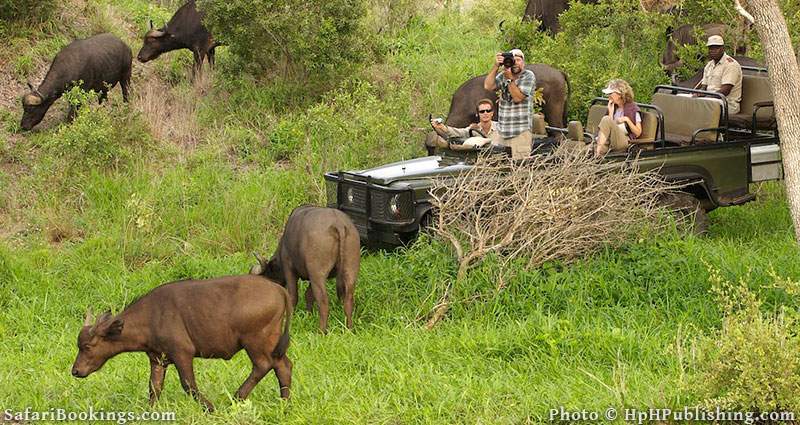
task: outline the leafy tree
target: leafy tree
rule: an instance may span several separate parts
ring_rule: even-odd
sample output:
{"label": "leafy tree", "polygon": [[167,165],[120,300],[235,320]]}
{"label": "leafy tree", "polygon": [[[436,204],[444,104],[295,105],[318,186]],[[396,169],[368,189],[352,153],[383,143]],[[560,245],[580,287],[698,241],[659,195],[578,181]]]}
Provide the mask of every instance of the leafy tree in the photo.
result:
{"label": "leafy tree", "polygon": [[370,39],[365,31],[364,18],[367,8],[364,0],[200,0],[197,6],[206,13],[205,22],[217,39],[228,45],[230,50],[251,69],[257,72],[265,71],[303,79],[323,80],[331,76],[342,75],[353,69],[353,65],[370,60]]}

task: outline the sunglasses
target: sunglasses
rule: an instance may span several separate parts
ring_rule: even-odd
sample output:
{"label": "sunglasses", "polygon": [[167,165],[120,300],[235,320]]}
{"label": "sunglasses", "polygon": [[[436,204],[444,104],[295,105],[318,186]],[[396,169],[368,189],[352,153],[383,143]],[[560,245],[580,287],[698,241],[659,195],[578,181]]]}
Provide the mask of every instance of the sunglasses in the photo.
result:
{"label": "sunglasses", "polygon": [[488,113],[492,112],[492,109],[483,109],[478,111],[480,113]]}

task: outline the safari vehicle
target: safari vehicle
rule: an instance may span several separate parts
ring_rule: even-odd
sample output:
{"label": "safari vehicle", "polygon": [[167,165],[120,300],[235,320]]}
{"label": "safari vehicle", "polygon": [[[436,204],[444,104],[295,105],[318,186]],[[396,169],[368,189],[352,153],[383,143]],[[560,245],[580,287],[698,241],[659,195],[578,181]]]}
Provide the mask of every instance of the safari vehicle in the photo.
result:
{"label": "safari vehicle", "polygon": [[[671,202],[695,216],[695,231],[704,232],[707,225],[706,212],[718,207],[739,205],[755,199],[749,188],[750,183],[779,179],[783,176],[779,141],[766,69],[748,69],[744,75],[740,113],[729,115],[724,96],[716,93],[671,86],[656,86],[650,104],[638,103],[642,114],[643,133],[627,151],[607,153],[605,161],[631,163],[635,161],[641,171],[656,169],[669,180],[685,184],[681,194]],[[453,177],[471,167],[477,152],[451,149],[432,156],[389,164],[366,170],[330,172],[325,174],[328,206],[342,210],[353,220],[364,243],[373,246],[396,246],[413,240],[420,228],[429,225],[433,213],[430,192],[433,178]],[[547,127],[549,134],[561,134],[566,142],[580,145],[590,141],[606,111],[607,99],[597,98],[591,102],[585,127],[577,122],[571,122],[566,129]],[[544,139],[543,123],[535,123],[534,148]],[[534,154],[545,154],[549,149],[534,149]],[[706,97],[692,97],[693,93]]]}

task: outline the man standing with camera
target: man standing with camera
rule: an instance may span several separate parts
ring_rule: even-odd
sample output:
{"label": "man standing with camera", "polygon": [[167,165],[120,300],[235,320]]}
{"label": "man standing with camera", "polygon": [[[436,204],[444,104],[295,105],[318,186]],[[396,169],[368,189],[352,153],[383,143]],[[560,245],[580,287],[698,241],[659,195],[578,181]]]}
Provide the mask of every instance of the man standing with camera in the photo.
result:
{"label": "man standing with camera", "polygon": [[[512,148],[512,158],[517,159],[529,156],[531,151],[532,133],[533,93],[536,83],[535,74],[531,71],[525,69],[524,54],[520,49],[512,49],[511,51],[498,53],[495,57],[493,66],[484,81],[484,89],[491,91],[499,91],[498,108],[499,117],[498,121],[500,134],[503,138],[503,144]],[[502,66],[502,72],[498,72]]]}

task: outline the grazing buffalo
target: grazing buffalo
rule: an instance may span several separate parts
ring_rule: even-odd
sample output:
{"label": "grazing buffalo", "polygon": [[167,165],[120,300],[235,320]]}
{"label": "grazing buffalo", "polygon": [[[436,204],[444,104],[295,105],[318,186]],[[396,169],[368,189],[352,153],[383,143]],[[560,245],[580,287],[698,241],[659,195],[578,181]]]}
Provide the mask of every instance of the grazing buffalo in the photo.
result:
{"label": "grazing buffalo", "polygon": [[[540,21],[539,29],[542,31],[548,31],[554,34],[560,32],[560,26],[558,18],[560,14],[569,8],[569,0],[528,0],[526,6],[523,16],[523,21],[529,21],[535,19]],[[596,4],[598,0],[580,0],[584,3],[591,4]]]}
{"label": "grazing buffalo", "polygon": [[[703,75],[703,69],[699,69],[692,77],[687,80],[683,81],[675,81],[674,84],[681,87],[694,88],[699,84],[702,79]],[[761,62],[746,56],[731,56],[742,66],[758,67],[760,68],[764,66]]]}
{"label": "grazing buffalo", "polygon": [[[566,122],[568,97],[570,88],[567,76],[561,71],[549,65],[537,63],[526,65],[526,69],[533,71],[536,78],[536,89],[542,89],[544,103],[542,109],[545,119],[550,126],[564,127]],[[484,89],[483,85],[485,74],[466,81],[457,89],[452,98],[449,112],[445,123],[450,126],[459,127],[465,127],[473,121],[476,103],[481,99],[487,98],[496,103],[497,93]]]}
{"label": "grazing buffalo", "polygon": [[326,279],[336,276],[336,294],[343,303],[347,327],[353,329],[352,315],[354,306],[354,291],[360,263],[360,243],[358,231],[348,216],[339,210],[305,205],[294,209],[288,219],[276,251],[268,262],[258,258],[259,263],[251,268],[250,273],[263,275],[284,285],[288,289],[293,305],[297,303],[298,295],[297,282],[299,278],[310,280],[305,296],[307,309],[311,310],[315,299],[319,307],[320,318],[319,325],[322,332],[326,334],[329,306],[326,284]]}
{"label": "grazing buffalo", "polygon": [[[666,31],[666,47],[660,59],[661,66],[674,83],[676,83],[677,69],[684,65],[677,53],[678,46],[682,46],[696,44],[698,41],[695,36],[695,27],[690,24],[685,24],[674,30],[669,26]],[[719,23],[704,24],[700,29],[703,39],[702,41],[713,35],[718,35],[726,37],[726,44],[731,45],[730,41],[731,37],[725,35],[731,33],[728,25]],[[746,45],[742,45],[734,46],[736,55],[746,55]]]}
{"label": "grazing buffalo", "polygon": [[[62,49],[56,56],[40,86],[36,89],[29,83],[30,92],[22,97],[23,113],[21,121],[21,129],[29,130],[40,123],[47,111],[58,98],[73,85],[79,82],[81,88],[86,91],[93,90],[99,93],[101,103],[107,96],[107,91],[119,82],[124,102],[128,102],[128,88],[130,81],[132,56],[130,48],[119,38],[108,32],[85,39],[74,41]],[[70,116],[75,112],[71,109]]]}
{"label": "grazing buffalo", "polygon": [[177,369],[183,389],[212,412],[214,406],[198,391],[193,370],[193,358],[222,358],[227,360],[244,347],[252,363],[252,371],[235,395],[243,400],[270,370],[274,370],[278,379],[281,397],[288,398],[291,384],[292,364],[286,355],[292,309],[287,291],[275,283],[261,277],[244,275],[225,277],[207,280],[186,280],[161,285],[135,301],[115,317],[106,312],[94,322],[88,312],[78,338],[78,354],[72,369],[72,376],[83,378],[101,368],[107,360],[123,352],[145,352],[150,360],[150,404],[155,403],[160,396],[168,364],[174,364]]}
{"label": "grazing buffalo", "polygon": [[190,0],[179,8],[165,26],[159,29],[154,29],[150,21],[150,30],[145,34],[143,45],[136,58],[143,63],[155,59],[163,53],[180,49],[189,49],[193,54],[194,58],[193,75],[201,69],[203,61],[206,57],[210,66],[214,66],[215,56],[215,49],[219,44],[213,41],[212,36],[202,23],[204,13],[198,10],[194,0]]}

